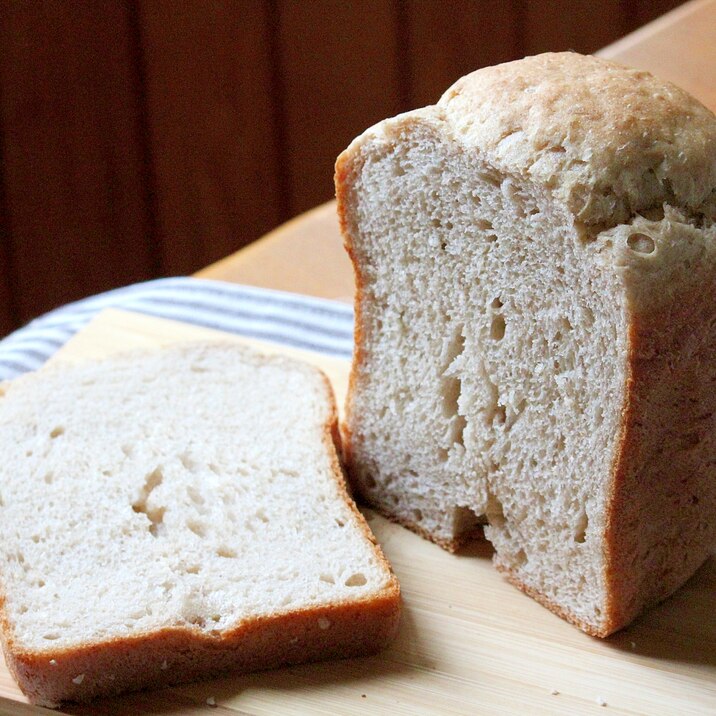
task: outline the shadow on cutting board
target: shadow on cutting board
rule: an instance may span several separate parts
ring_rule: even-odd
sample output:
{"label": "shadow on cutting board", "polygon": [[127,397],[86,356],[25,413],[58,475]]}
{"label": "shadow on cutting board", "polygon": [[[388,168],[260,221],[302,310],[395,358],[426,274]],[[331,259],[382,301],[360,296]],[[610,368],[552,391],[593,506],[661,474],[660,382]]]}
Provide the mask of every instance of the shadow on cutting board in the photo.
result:
{"label": "shadow on cutting board", "polygon": [[665,601],[650,610],[629,627],[607,639],[605,643],[617,649],[648,657],[711,666],[716,666],[716,611],[714,607],[716,600],[716,558],[712,555],[690,580]]}

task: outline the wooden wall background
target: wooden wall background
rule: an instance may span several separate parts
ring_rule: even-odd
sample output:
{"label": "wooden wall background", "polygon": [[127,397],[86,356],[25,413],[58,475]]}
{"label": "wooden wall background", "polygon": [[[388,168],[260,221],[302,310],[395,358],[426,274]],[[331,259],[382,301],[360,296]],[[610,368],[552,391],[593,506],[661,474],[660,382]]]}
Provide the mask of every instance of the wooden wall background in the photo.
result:
{"label": "wooden wall background", "polygon": [[382,117],[435,101],[452,80],[478,67],[542,51],[568,49],[590,53],[679,4],[671,0],[209,0],[0,0],[0,336],[54,306],[115,286],[159,276],[191,273],[252,241],[285,220],[332,197],[333,158],[356,134]]}

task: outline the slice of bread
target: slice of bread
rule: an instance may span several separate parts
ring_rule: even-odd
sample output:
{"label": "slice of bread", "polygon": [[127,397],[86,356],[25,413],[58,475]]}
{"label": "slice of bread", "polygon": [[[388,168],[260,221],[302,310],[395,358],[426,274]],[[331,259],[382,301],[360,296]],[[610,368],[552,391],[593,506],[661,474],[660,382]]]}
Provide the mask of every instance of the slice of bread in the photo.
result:
{"label": "slice of bread", "polygon": [[704,561],[716,541],[716,225],[716,117],[686,93],[645,73],[591,57],[566,53],[543,55],[478,71],[458,81],[435,105],[381,122],[356,139],[336,162],[338,212],[356,276],[356,344],[346,419],[347,461],[357,491],[384,514],[452,550],[487,522],[484,532],[495,548],[495,564],[517,586],[592,635],[605,636],[630,622],[642,609],[674,592]]}
{"label": "slice of bread", "polygon": [[196,679],[228,670],[254,670],[307,661],[374,653],[396,633],[400,607],[398,584],[364,520],[348,496],[335,449],[336,415],[332,391],[321,371],[296,361],[265,356],[235,344],[184,344],[154,352],[137,352],[74,365],[57,364],[3,386],[0,401],[0,525],[0,580],[2,641],[8,665],[25,693],[35,703],[47,705]]}

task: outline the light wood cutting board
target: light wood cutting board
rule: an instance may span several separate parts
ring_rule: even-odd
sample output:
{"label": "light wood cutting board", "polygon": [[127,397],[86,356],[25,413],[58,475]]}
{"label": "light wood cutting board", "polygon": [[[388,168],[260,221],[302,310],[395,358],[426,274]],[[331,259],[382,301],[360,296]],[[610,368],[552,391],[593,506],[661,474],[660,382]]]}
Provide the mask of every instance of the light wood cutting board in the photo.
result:
{"label": "light wood cutting board", "polygon": [[[211,710],[206,699],[213,697],[221,714],[442,714],[716,714],[716,561],[712,558],[677,594],[627,629],[606,640],[593,639],[579,632],[507,584],[491,566],[491,547],[479,542],[456,557],[367,510],[367,518],[401,581],[404,599],[404,614],[398,641],[377,657],[295,667],[278,671],[231,677],[159,691],[143,693],[65,710],[77,714],[194,714]],[[212,337],[243,340],[214,331],[114,310],[106,311],[69,342],[53,360],[75,360],[141,346],[155,346],[193,338]],[[347,384],[348,362],[251,341],[269,351],[301,356],[323,368],[331,378],[341,405]],[[0,659],[0,714],[32,713],[3,664]]]}

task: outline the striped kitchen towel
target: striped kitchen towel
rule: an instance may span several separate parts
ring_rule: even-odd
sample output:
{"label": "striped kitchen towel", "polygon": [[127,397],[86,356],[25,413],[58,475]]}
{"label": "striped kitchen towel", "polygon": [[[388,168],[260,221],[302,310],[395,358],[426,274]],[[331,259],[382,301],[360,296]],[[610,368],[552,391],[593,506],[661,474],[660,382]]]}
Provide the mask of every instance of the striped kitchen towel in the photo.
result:
{"label": "striped kitchen towel", "polygon": [[350,358],[353,344],[353,313],[351,307],[342,303],[284,292],[200,279],[179,277],[150,281],[114,290],[72,303],[45,314],[0,341],[0,380],[11,378],[39,367],[74,334],[105,308],[119,308],[159,317],[172,319],[290,346],[312,350],[335,357]]}

